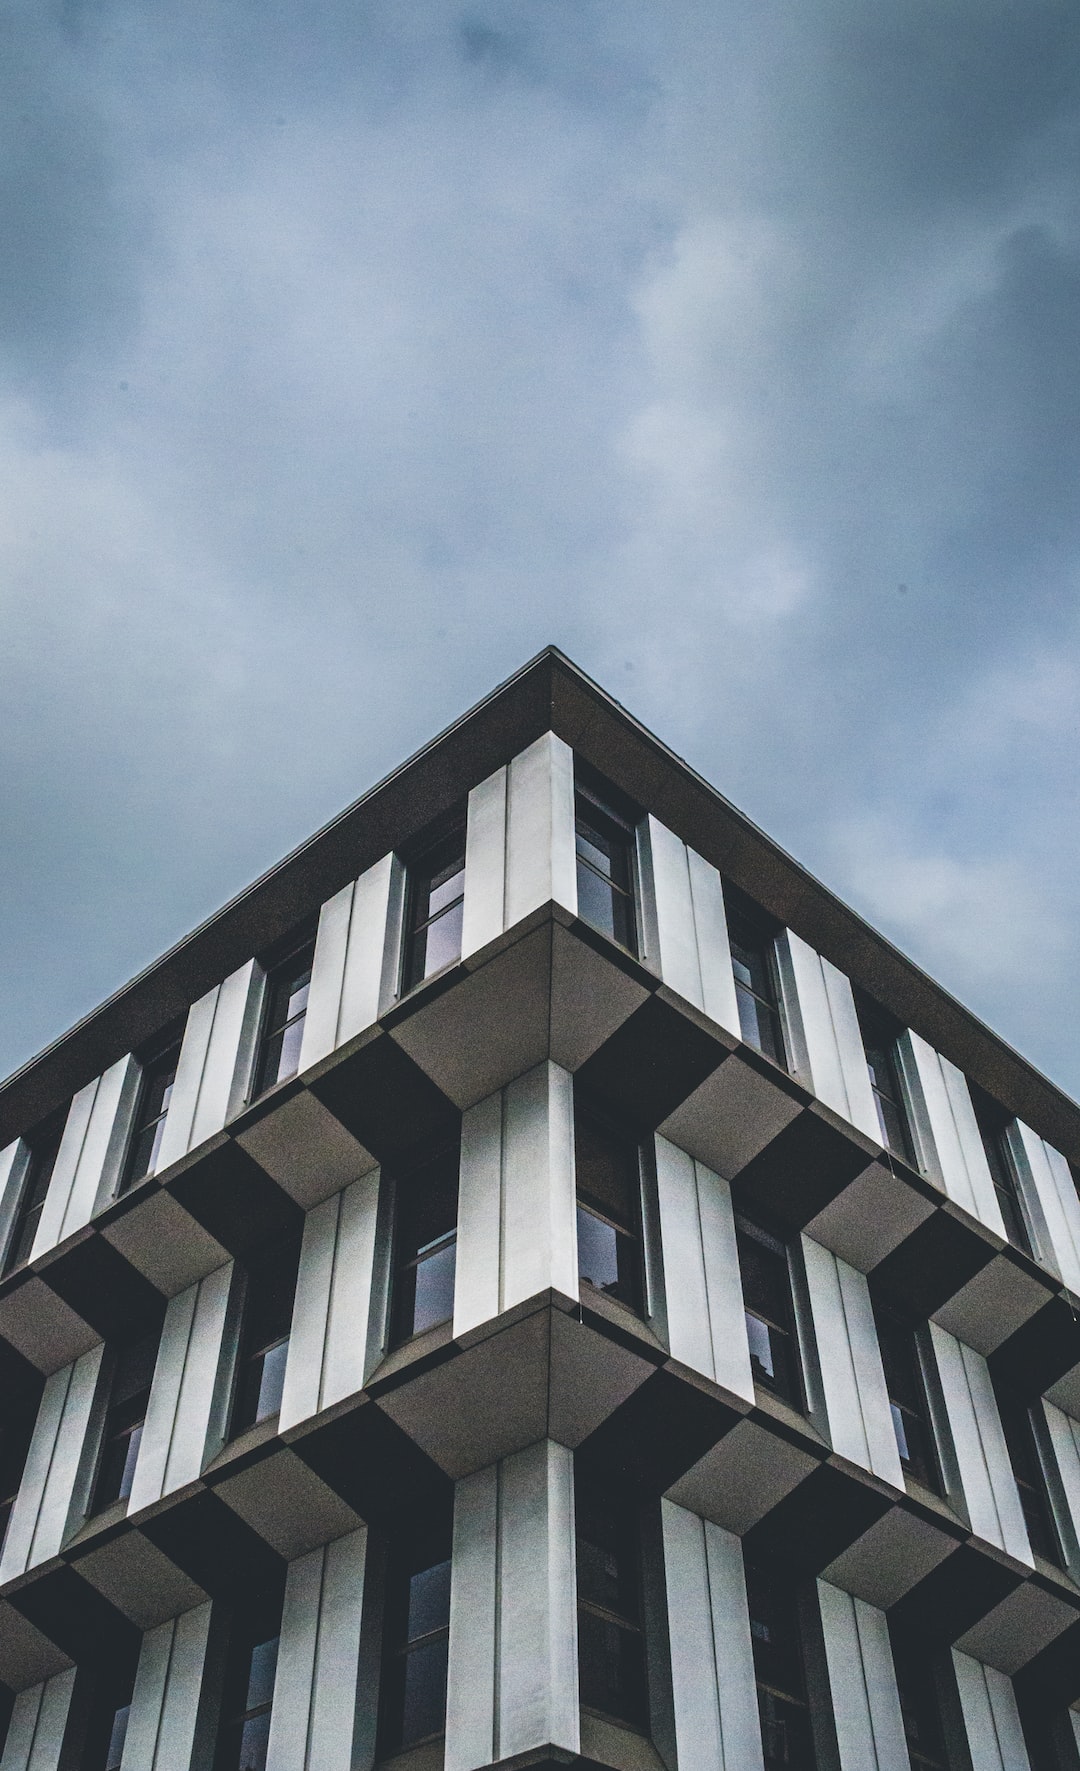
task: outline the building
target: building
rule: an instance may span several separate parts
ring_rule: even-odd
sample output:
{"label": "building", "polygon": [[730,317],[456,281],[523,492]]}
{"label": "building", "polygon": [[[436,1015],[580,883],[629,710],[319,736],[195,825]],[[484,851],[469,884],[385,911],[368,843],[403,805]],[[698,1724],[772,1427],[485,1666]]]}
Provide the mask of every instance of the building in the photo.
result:
{"label": "building", "polygon": [[458,1771],[582,1765],[624,1771],[1078,1771],[1080,1683],[1080,1238],[1079,1109],[802,870],[557,652],[548,651],[0,1089],[0,1673],[10,1714],[0,1771]]}

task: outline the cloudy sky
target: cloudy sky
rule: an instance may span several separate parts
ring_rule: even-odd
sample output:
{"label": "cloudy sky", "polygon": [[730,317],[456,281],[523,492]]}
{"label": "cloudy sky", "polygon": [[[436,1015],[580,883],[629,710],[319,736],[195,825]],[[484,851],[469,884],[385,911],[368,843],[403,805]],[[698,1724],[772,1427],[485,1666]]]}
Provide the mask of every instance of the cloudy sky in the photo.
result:
{"label": "cloudy sky", "polygon": [[558,644],[801,859],[1064,1086],[1080,1093],[1080,882],[1076,753],[1080,688],[1080,17],[1073,0],[754,0],[182,0],[6,0],[0,106],[0,700],[2,1071],[27,1058],[550,640]]}

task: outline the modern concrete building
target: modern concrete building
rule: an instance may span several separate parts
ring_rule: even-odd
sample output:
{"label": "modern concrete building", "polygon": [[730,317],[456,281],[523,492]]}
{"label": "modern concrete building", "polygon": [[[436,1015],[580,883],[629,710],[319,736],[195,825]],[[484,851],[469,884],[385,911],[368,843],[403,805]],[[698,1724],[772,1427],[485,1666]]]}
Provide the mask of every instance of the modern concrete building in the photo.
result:
{"label": "modern concrete building", "polygon": [[452,1771],[584,1764],[622,1771],[1078,1771],[1080,1641],[1080,1110],[784,854],[565,659],[548,651],[0,1089],[0,1679],[7,1694],[2,1771]]}

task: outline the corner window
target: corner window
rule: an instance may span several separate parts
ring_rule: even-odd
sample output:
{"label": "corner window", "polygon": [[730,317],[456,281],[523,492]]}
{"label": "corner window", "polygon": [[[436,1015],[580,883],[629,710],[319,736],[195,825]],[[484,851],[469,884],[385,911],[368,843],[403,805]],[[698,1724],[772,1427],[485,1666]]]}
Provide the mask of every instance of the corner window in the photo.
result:
{"label": "corner window", "polygon": [[379,1733],[381,1756],[388,1756],[443,1734],[445,1727],[451,1574],[449,1530],[398,1540],[392,1547],[389,1559],[385,1607]]}
{"label": "corner window", "polygon": [[444,1152],[397,1182],[395,1203],[394,1268],[391,1314],[391,1342],[395,1346],[453,1317],[455,1287],[459,1159],[457,1150]]}
{"label": "corner window", "polygon": [[586,1707],[645,1733],[649,1724],[642,1590],[640,1535],[632,1500],[579,1479],[575,1497],[580,1702]]}
{"label": "corner window", "polygon": [[1021,1186],[1009,1143],[1009,1128],[1014,1123],[1008,1112],[974,1084],[968,1084],[982,1143],[1008,1241],[1024,1253],[1033,1254],[1033,1247],[1024,1206]]}
{"label": "corner window", "polygon": [[29,1259],[58,1154],[67,1114],[66,1108],[51,1116],[27,1137],[28,1158],[20,1189],[2,1270],[4,1276],[21,1266]]}
{"label": "corner window", "polygon": [[289,951],[268,966],[263,1021],[259,1043],[252,1099],[256,1099],[277,1084],[290,1078],[298,1072],[314,960],[315,940],[312,932],[306,930],[292,941]]}
{"label": "corner window", "polygon": [[913,1166],[915,1158],[901,1079],[897,1048],[900,1026],[882,1009],[860,993],[856,993],[856,1006],[882,1146]]}
{"label": "corner window", "polygon": [[925,1378],[922,1350],[917,1329],[894,1312],[882,1308],[875,1311],[879,1344],[900,1460],[904,1473],[934,1492],[941,1494],[943,1487]]}
{"label": "corner window", "polygon": [[159,1330],[129,1341],[117,1350],[113,1364],[99,1456],[90,1509],[91,1517],[130,1495],[148,1406],[159,1341]]}
{"label": "corner window", "polygon": [[143,1060],[131,1132],[118,1192],[125,1192],[155,1170],[179,1063],[181,1039],[174,1036]]}
{"label": "corner window", "polygon": [[279,1413],[283,1391],[300,1252],[295,1237],[289,1233],[265,1244],[249,1256],[243,1271],[244,1295],[230,1426],[230,1438]]}
{"label": "corner window", "polygon": [[749,1564],[746,1574],[750,1629],[765,1770],[783,1767],[785,1771],[817,1771],[808,1699],[797,1591],[776,1571]]}
{"label": "corner window", "polygon": [[997,1397],[1002,1427],[1032,1551],[1059,1568],[1065,1568],[1065,1559],[1055,1520],[1044,1466],[1036,1434],[1032,1411],[1022,1399],[1008,1391],[999,1388]]}
{"label": "corner window", "polygon": [[805,1404],[787,1244],[770,1232],[740,1217],[735,1221],[744,1303],[744,1312],[754,1381],[800,1410]]}
{"label": "corner window", "polygon": [[779,1008],[779,983],[774,944],[778,926],[764,911],[730,885],[725,885],[724,893],[740,1027],[743,1040],[783,1066],[787,1065]]}
{"label": "corner window", "polygon": [[593,779],[579,768],[575,794],[575,825],[578,914],[585,921],[636,955],[639,950],[634,886],[637,813],[614,790]]}
{"label": "corner window", "polygon": [[642,1247],[640,1150],[637,1142],[592,1111],[579,1107],[575,1115],[575,1141],[577,1205],[578,1268],[580,1281],[627,1305],[639,1315],[643,1313],[644,1293]]}
{"label": "corner window", "polygon": [[459,813],[406,858],[405,946],[401,990],[408,991],[431,975],[458,960],[461,955],[464,900],[466,829],[464,816]]}
{"label": "corner window", "polygon": [[281,1618],[276,1610],[257,1619],[237,1621],[232,1632],[226,1664],[216,1750],[212,1771],[266,1771]]}
{"label": "corner window", "polygon": [[940,1699],[932,1663],[929,1657],[909,1645],[900,1646],[893,1642],[894,1668],[911,1771],[950,1771]]}

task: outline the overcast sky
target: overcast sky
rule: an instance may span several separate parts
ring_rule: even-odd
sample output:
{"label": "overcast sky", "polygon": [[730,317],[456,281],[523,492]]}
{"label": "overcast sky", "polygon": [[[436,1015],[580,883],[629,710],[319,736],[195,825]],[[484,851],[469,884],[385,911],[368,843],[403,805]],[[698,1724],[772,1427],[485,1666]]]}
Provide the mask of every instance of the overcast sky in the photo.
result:
{"label": "overcast sky", "polygon": [[2,1071],[26,1059],[539,649],[553,640],[793,853],[1072,1093],[1080,1092],[1080,882],[1076,761],[1080,675],[1080,14],[1073,0],[662,0],[6,0],[0,78],[0,609]]}

